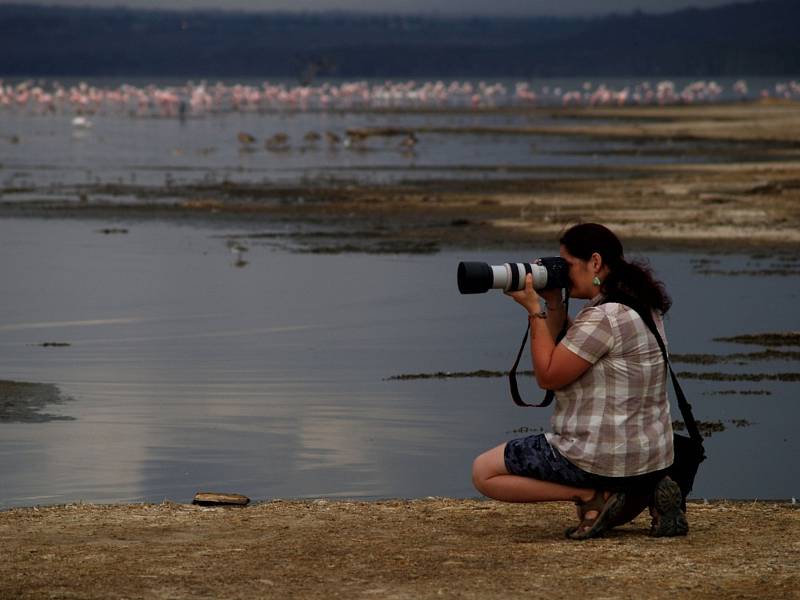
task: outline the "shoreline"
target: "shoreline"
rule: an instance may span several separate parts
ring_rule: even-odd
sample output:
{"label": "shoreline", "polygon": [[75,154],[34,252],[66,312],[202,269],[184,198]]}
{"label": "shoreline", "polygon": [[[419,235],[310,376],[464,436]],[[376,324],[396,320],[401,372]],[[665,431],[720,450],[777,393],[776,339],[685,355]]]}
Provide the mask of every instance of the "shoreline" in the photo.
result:
{"label": "shoreline", "polygon": [[[515,504],[496,501],[479,495],[467,497],[435,496],[405,497],[391,496],[360,497],[340,496],[322,496],[278,497],[262,499],[249,499],[246,504],[200,504],[196,504],[191,501],[181,502],[166,498],[161,501],[137,501],[129,500],[96,502],[82,499],[48,504],[33,504],[0,506],[0,515],[12,513],[14,518],[45,511],[57,513],[84,508],[90,510],[128,511],[139,508],[148,509],[171,508],[179,510],[210,511],[228,511],[261,510],[270,505],[287,504],[308,506],[317,505],[362,505],[366,507],[383,504],[401,504],[433,502],[460,503],[480,503],[495,504],[499,506],[511,506]],[[722,497],[708,498],[700,498],[692,496],[686,500],[689,512],[692,508],[715,506],[770,506],[787,507],[800,511],[800,498],[726,498]],[[569,506],[569,502],[555,501],[538,503],[519,503],[523,506]],[[225,496],[242,495],[229,493],[201,492],[205,494]],[[646,516],[644,512],[636,521],[641,523]],[[574,511],[568,511],[570,519]]]}

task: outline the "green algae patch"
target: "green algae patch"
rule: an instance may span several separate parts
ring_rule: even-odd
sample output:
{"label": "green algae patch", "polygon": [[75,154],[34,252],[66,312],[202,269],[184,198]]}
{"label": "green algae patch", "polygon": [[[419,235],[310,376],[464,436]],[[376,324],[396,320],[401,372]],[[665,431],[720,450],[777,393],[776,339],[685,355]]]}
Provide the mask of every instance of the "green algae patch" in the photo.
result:
{"label": "green algae patch", "polygon": [[[710,437],[715,433],[724,432],[729,425],[738,428],[742,428],[750,426],[754,424],[746,419],[730,419],[724,421],[720,420],[710,421],[704,421],[700,420],[696,421],[697,427],[701,434],[705,437]],[[672,426],[674,431],[686,431],[686,424],[680,420],[674,420]]]}
{"label": "green algae patch", "polygon": [[22,382],[0,380],[0,423],[39,423],[57,420],[75,420],[71,416],[55,415],[41,412],[46,406],[62,404],[72,398],[63,395],[57,386],[50,384]]}
{"label": "green algae patch", "polygon": [[787,346],[800,346],[800,332],[767,332],[769,333],[746,334],[728,337],[724,337],[714,338],[713,341],[766,346],[766,347]]}
{"label": "green algae patch", "polygon": [[732,363],[737,364],[744,364],[751,361],[773,361],[777,360],[786,361],[800,361],[800,351],[788,351],[768,349],[760,352],[721,354],[670,354],[671,363],[699,364],[703,365]]}
{"label": "green algae patch", "polygon": [[702,392],[702,395],[707,396],[713,396],[720,395],[718,396],[737,395],[756,395],[765,396],[772,395],[772,392],[768,390],[720,390],[716,391],[708,391]]}
{"label": "green algae patch", "polygon": [[752,382],[767,381],[796,382],[800,380],[800,373],[796,372],[774,373],[733,373],[711,372],[685,372],[678,372],[678,378],[711,381],[748,381]]}

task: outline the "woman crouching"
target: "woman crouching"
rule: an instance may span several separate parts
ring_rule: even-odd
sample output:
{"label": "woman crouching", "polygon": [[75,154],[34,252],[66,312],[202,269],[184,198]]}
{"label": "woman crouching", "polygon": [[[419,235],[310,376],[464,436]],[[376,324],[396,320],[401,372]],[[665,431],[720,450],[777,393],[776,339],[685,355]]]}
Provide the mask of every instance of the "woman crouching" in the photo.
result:
{"label": "woman crouching", "polygon": [[664,340],[662,317],[672,305],[662,283],[654,279],[648,267],[625,261],[622,245],[616,235],[602,225],[589,223],[570,227],[560,239],[560,255],[569,264],[570,297],[591,300],[569,325],[563,340],[554,342],[567,317],[560,290],[544,290],[538,295],[528,274],[524,290],[507,293],[527,311],[531,329],[531,352],[536,380],[541,388],[555,391],[555,408],[551,420],[552,431],[509,441],[478,456],[473,465],[473,483],[480,492],[494,499],[511,502],[574,501],[580,522],[565,533],[574,540],[595,537],[634,518],[646,504],[633,505],[648,497],[653,520],[651,536],[686,535],[688,528],[679,487],[665,473],[673,461],[673,436],[667,392],[666,366],[659,345],[640,314],[650,315]]}

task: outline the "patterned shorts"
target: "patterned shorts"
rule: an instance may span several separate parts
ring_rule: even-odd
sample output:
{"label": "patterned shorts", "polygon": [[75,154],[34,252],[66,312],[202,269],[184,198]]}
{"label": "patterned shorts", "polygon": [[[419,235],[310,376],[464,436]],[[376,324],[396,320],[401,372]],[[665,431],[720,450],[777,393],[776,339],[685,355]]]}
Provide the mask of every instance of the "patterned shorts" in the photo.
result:
{"label": "patterned shorts", "polygon": [[504,452],[505,466],[509,473],[573,487],[642,493],[652,490],[661,478],[666,474],[666,470],[628,477],[607,477],[584,471],[565,458],[549,444],[544,434],[537,434],[515,439],[506,444]]}

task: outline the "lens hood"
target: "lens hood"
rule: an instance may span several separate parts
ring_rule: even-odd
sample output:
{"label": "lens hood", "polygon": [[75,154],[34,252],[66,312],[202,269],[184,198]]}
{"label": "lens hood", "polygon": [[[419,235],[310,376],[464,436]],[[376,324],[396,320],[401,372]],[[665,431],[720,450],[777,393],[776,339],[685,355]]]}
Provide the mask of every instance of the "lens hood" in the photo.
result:
{"label": "lens hood", "polygon": [[457,271],[458,289],[461,294],[471,294],[484,293],[491,289],[493,284],[493,274],[491,266],[487,263],[481,262],[460,262]]}

